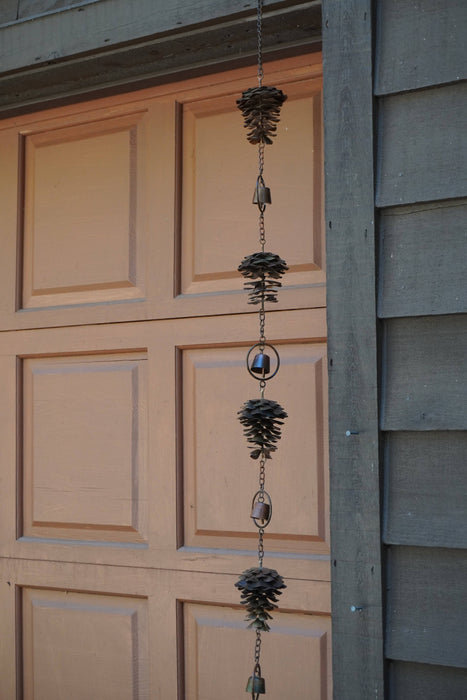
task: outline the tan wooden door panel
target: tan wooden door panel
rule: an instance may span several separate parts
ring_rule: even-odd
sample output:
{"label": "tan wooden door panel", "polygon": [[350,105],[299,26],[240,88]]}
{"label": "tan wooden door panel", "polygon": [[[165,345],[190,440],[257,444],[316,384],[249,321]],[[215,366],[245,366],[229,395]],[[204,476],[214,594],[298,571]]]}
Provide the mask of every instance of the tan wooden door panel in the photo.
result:
{"label": "tan wooden door panel", "polygon": [[[258,314],[249,306],[236,268],[242,257],[257,248],[257,209],[250,204],[256,171],[256,151],[247,145],[235,100],[255,72],[248,68],[6,120],[0,124],[2,237],[0,264],[0,613],[0,700],[113,700],[238,699],[251,672],[254,637],[247,629],[235,584],[238,574],[256,562],[256,534],[248,510],[257,485],[257,463],[252,461],[236,414],[245,400],[258,397],[258,384],[245,370],[245,353],[258,337]],[[280,350],[282,368],[265,393],[282,404],[288,413],[279,452],[267,466],[267,486],[274,503],[273,521],[264,541],[268,566],[278,569],[288,584],[262,650],[268,697],[330,700],[330,582],[328,501],[326,329],[322,184],[321,64],[318,55],[278,61],[268,66],[268,79],[289,94],[277,141],[267,153],[268,184],[273,194],[268,241],[291,265],[277,306],[267,316],[266,335]]]}
{"label": "tan wooden door panel", "polygon": [[[251,459],[235,414],[246,399],[259,397],[258,384],[245,373],[245,357],[249,346],[192,348],[183,351],[183,371],[185,523],[184,543],[189,546],[246,549],[253,547],[257,536],[245,504],[245,490],[252,496],[257,489],[257,463]],[[264,395],[276,400],[287,409],[289,418],[285,421],[280,448],[272,461],[267,463],[267,477],[268,489],[274,501],[274,517],[268,529],[267,551],[328,553],[329,549],[327,530],[327,463],[324,449],[326,404],[326,378],[325,343],[298,341],[277,345],[281,355],[280,373]]]}
{"label": "tan wooden door panel", "polygon": [[[257,210],[252,205],[256,152],[244,137],[244,130],[239,128],[239,113],[235,106],[236,94],[233,90],[230,94],[183,102],[183,151],[181,292],[185,295],[234,291],[239,289],[237,263],[256,248]],[[322,223],[321,80],[288,82],[283,86],[288,97],[278,129],[277,139],[266,153],[267,183],[272,191],[273,202],[267,220],[268,240],[277,242],[277,246],[286,246],[289,271],[284,280],[283,292],[294,286],[317,285],[324,282],[324,243]],[[305,134],[302,124],[309,125]],[[228,246],[222,245],[225,240],[230,241]]]}
{"label": "tan wooden door panel", "polygon": [[[241,553],[255,548],[247,506],[241,513],[240,506],[255,490],[255,470],[235,415],[244,400],[257,396],[257,384],[243,368],[245,350],[255,339],[257,316],[249,314],[233,318],[228,316],[88,327],[85,334],[77,327],[3,333],[0,366],[5,393],[3,405],[7,419],[0,427],[5,453],[4,488],[0,494],[1,555],[128,565],[191,568],[207,571],[235,572],[250,565],[251,557]],[[291,553],[286,566],[290,576],[326,581],[329,576],[327,520],[326,379],[324,360],[325,311],[317,310],[272,313],[268,321],[268,336],[279,343],[284,364],[271,391],[290,411],[280,452],[270,467],[271,491],[274,496],[276,523],[266,550]]]}
{"label": "tan wooden door panel", "polygon": [[[7,120],[0,124],[2,171],[0,175],[0,207],[2,211],[2,254],[0,261],[0,324],[3,329],[99,323],[247,312],[237,268],[241,258],[255,247],[256,209],[250,204],[256,169],[256,151],[247,144],[235,100],[251,81],[251,69],[242,69],[207,79],[199,79]],[[271,219],[271,238],[280,241],[280,254],[290,262],[290,272],[281,295],[278,309],[325,306],[322,209],[321,66],[315,57],[272,63],[269,77],[289,93],[280,134],[268,157],[275,215]]]}
{"label": "tan wooden door panel", "polygon": [[145,297],[142,265],[143,224],[136,196],[141,198],[142,176],[137,170],[137,159],[141,160],[141,133],[145,112],[137,112],[123,117],[107,119],[21,135],[24,141],[24,240],[22,308],[36,308],[91,302],[125,300]]}
{"label": "tan wooden door panel", "polygon": [[[186,676],[186,697],[207,700],[217,700],[222,688],[222,697],[235,699],[239,697],[241,690],[238,675],[238,668],[251,668],[251,632],[247,629],[238,611],[226,607],[189,603],[184,606]],[[291,697],[312,700],[330,699],[329,657],[330,643],[330,618],[284,612],[276,613],[271,631],[263,638],[262,665],[266,679],[266,692],[268,697],[277,700]]]}
{"label": "tan wooden door panel", "polygon": [[[245,613],[238,604],[234,575],[149,569],[11,559],[0,561],[0,583],[5,590],[0,597],[0,620],[2,627],[0,697],[14,700],[17,688],[24,698],[68,699],[84,700],[94,697],[148,700],[180,697],[189,700],[205,700],[218,697],[220,683],[223,698],[234,700],[243,692],[250,669],[253,639],[244,622]],[[331,700],[330,657],[330,601],[328,584],[310,587],[310,583],[291,579],[280,608],[263,644],[264,668],[269,683],[267,691],[273,698],[295,697],[299,700]]]}
{"label": "tan wooden door panel", "polygon": [[24,358],[21,363],[22,385],[23,523],[22,534],[27,537],[102,540],[109,542],[147,542],[147,360],[146,353],[131,352],[127,353]]}

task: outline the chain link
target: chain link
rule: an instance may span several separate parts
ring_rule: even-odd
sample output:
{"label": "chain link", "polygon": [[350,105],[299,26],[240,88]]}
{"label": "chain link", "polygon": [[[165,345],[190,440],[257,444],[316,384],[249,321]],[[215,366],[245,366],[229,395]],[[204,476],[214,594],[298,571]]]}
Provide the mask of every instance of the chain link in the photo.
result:
{"label": "chain link", "polygon": [[264,215],[264,211],[260,211],[259,220],[259,242],[261,246],[262,252],[264,252],[266,240],[265,233]]}
{"label": "chain link", "polygon": [[257,71],[258,83],[261,88],[262,82],[264,74],[263,70],[262,59],[262,24],[263,4],[263,0],[258,0],[257,9],[257,49],[258,67]]}
{"label": "chain link", "polygon": [[265,316],[264,301],[264,297],[262,300],[261,307],[259,313],[259,330],[260,332],[259,341],[261,353],[263,351],[266,343],[265,330]]}
{"label": "chain link", "polygon": [[259,177],[263,177],[264,165],[265,144],[261,142],[260,142],[258,146],[258,155],[259,173]]}
{"label": "chain link", "polygon": [[[258,202],[259,214],[259,241],[264,253],[264,249],[266,240],[264,214],[266,207],[265,203]],[[261,142],[258,147],[258,159],[259,167],[258,178],[257,182],[262,184],[264,186],[263,174],[264,166],[264,151],[265,145]]]}
{"label": "chain link", "polygon": [[260,463],[259,476],[259,486],[260,494],[257,501],[264,502],[265,498],[264,494],[265,484],[265,463],[266,461],[264,457],[261,457]]}
{"label": "chain link", "polygon": [[261,645],[262,640],[261,637],[261,631],[257,629],[256,633],[255,650],[254,655],[255,665],[260,663]]}
{"label": "chain link", "polygon": [[262,568],[263,564],[264,552],[264,541],[263,543],[264,536],[264,532],[265,532],[264,528],[260,528],[259,530],[258,547],[258,552],[259,568]]}

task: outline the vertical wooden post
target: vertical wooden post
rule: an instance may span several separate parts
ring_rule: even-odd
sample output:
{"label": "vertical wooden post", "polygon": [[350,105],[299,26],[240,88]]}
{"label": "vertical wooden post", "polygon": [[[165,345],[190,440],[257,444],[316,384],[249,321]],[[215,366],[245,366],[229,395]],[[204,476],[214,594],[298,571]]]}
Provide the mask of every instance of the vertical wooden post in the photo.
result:
{"label": "vertical wooden post", "polygon": [[323,0],[324,101],[328,306],[330,415],[331,527],[333,638],[333,676],[335,700],[384,700],[384,665],[383,661],[378,416],[377,338],[375,292],[375,249],[372,72],[372,0]]}

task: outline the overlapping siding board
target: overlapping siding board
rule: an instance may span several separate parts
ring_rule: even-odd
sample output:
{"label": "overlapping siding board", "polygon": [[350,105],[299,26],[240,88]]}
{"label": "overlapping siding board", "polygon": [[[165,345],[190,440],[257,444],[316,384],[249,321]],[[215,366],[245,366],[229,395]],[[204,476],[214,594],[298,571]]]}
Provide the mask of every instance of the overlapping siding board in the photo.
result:
{"label": "overlapping siding board", "polygon": [[390,697],[399,700],[414,700],[414,698],[423,698],[423,700],[438,700],[445,698],[451,700],[465,700],[465,691],[467,684],[467,670],[443,666],[421,664],[402,662],[391,662],[389,669],[389,677]]}
{"label": "overlapping siding board", "polygon": [[384,444],[383,531],[386,590],[385,653],[388,663],[388,698],[396,700],[418,697],[457,700],[467,697],[467,640],[465,632],[467,561],[467,390],[467,288],[465,270],[467,256],[466,203],[467,190],[466,149],[467,84],[465,80],[467,5],[460,0],[445,3],[381,0],[376,3],[377,12],[375,96],[378,114],[375,137],[378,144],[375,201],[379,209],[378,312],[381,322],[380,425]]}

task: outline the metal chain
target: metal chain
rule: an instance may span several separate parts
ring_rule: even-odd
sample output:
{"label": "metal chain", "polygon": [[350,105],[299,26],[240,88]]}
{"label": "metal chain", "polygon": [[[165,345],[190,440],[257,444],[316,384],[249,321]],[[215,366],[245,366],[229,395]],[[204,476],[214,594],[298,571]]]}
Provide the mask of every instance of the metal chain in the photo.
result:
{"label": "metal chain", "polygon": [[257,629],[256,633],[255,650],[254,656],[255,664],[259,663],[260,659],[261,649],[261,641],[262,643],[261,635],[261,631]]}
{"label": "metal chain", "polygon": [[259,242],[261,246],[262,252],[264,252],[265,248],[266,239],[265,234],[264,213],[264,210],[262,210],[261,212],[260,210],[259,221]]}
{"label": "metal chain", "polygon": [[260,335],[259,339],[260,347],[261,351],[264,350],[264,345],[266,344],[265,329],[265,316],[264,301],[264,297],[262,300],[261,307],[259,313],[259,327]]}
{"label": "metal chain", "polygon": [[[264,253],[265,243],[266,241],[265,232],[264,213],[266,208],[266,204],[258,201],[259,215],[259,241]],[[260,143],[258,147],[258,159],[259,169],[257,183],[264,185],[263,175],[264,165],[264,143]]]}
{"label": "metal chain", "polygon": [[259,486],[260,494],[258,498],[258,502],[264,502],[265,498],[264,494],[265,484],[265,463],[266,461],[264,457],[261,457],[260,463],[259,478]]}
{"label": "metal chain", "polygon": [[265,144],[261,141],[258,146],[258,153],[259,173],[259,177],[262,177],[264,169],[264,160]]}
{"label": "metal chain", "polygon": [[262,82],[264,74],[263,72],[262,57],[262,24],[263,4],[263,0],[258,0],[257,9],[257,45],[258,67],[257,71],[258,83],[261,88]]}
{"label": "metal chain", "polygon": [[263,566],[264,550],[264,542],[263,544],[264,532],[265,532],[264,528],[260,528],[259,530],[258,547],[258,553],[259,567],[261,570]]}

